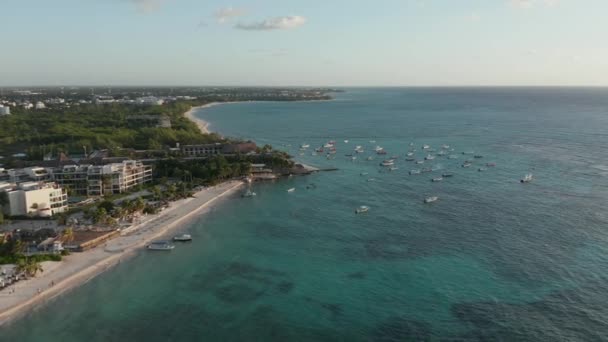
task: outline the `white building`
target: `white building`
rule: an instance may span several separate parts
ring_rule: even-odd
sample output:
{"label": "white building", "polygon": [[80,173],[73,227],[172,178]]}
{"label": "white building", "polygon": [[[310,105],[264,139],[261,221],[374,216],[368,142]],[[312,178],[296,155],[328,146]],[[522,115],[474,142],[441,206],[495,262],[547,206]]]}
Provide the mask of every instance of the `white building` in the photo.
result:
{"label": "white building", "polygon": [[39,101],[35,104],[35,109],[45,109],[46,107],[44,103]]}
{"label": "white building", "polygon": [[0,116],[5,115],[10,115],[10,107],[6,106],[0,105]]}
{"label": "white building", "polygon": [[35,182],[19,183],[0,183],[0,192],[6,192],[8,196],[9,204],[3,207],[4,213],[13,216],[28,216],[49,217],[67,210],[67,195],[64,189],[54,183]]}

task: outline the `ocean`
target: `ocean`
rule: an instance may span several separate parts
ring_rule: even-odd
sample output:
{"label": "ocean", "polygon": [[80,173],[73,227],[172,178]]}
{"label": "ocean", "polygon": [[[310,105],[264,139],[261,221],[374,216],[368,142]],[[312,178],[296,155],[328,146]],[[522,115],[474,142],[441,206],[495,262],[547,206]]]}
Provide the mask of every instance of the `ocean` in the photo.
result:
{"label": "ocean", "polygon": [[[195,114],[211,123],[210,129],[227,136],[254,140],[289,152],[301,163],[338,170],[254,185],[255,198],[233,198],[216,205],[209,213],[179,230],[193,234],[194,242],[179,245],[170,253],[143,252],[1,330],[0,341],[492,341],[594,341],[608,339],[608,216],[605,207],[608,196],[608,88],[352,88],[335,95],[335,101],[225,104],[202,110]],[[411,147],[418,161],[441,150],[443,144],[455,160],[441,155],[420,165],[404,160]],[[333,160],[312,151],[331,140],[337,141]],[[397,156],[393,172],[378,164],[391,156]],[[433,168],[433,172],[409,175],[411,169]],[[447,171],[454,175],[439,182],[430,181]],[[354,214],[362,204],[371,208],[366,214]],[[376,145],[388,151],[384,157],[373,152]],[[530,172],[534,181],[523,184],[519,180]],[[435,203],[422,203],[429,195],[440,198]],[[460,167],[467,158],[473,162],[471,168]],[[311,145],[305,152],[298,151],[301,144]],[[422,151],[424,143],[436,152]],[[352,152],[359,144],[366,152]]]}

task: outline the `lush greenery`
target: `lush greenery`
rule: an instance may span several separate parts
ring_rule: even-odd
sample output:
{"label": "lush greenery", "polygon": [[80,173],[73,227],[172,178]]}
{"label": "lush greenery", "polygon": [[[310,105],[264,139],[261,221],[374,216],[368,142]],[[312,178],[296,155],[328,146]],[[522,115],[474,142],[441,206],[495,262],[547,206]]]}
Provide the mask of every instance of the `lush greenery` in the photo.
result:
{"label": "lush greenery", "polygon": [[[161,149],[167,146],[173,146],[177,143],[186,144],[204,143],[222,141],[220,137],[214,134],[202,134],[195,124],[182,115],[193,106],[201,104],[200,102],[180,101],[160,106],[138,106],[118,104],[104,105],[84,105],[58,109],[32,110],[14,109],[13,114],[0,118],[0,154],[7,154],[25,152],[29,159],[41,159],[44,154],[62,152],[82,154],[85,148],[90,152],[95,149],[108,149],[120,156],[122,148],[139,149]],[[131,120],[146,115],[154,117],[167,116],[171,122],[171,128],[156,127],[158,122],[153,121]]]}

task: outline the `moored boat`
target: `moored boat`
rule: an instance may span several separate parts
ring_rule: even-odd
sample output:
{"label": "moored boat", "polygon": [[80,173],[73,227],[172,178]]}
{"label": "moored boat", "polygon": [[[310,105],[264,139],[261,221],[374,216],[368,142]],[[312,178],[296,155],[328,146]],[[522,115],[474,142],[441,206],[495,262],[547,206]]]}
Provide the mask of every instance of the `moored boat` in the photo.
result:
{"label": "moored boat", "polygon": [[527,174],[519,181],[522,183],[527,183],[532,181],[533,179],[533,175],[531,174]]}
{"label": "moored boat", "polygon": [[291,188],[286,191],[290,193],[295,191],[297,189],[295,188]]}
{"label": "moored boat", "polygon": [[167,251],[171,251],[175,248],[175,246],[166,241],[157,241],[150,243],[147,247],[148,250]]}
{"label": "moored boat", "polygon": [[443,178],[441,177],[435,177],[437,178],[432,178],[432,182],[439,182],[443,181]]}
{"label": "moored boat", "polygon": [[249,197],[253,197],[257,195],[256,193],[251,191],[249,188],[247,191],[242,194],[242,197],[246,197],[245,198]]}
{"label": "moored boat", "polygon": [[369,207],[367,206],[359,206],[355,211],[356,214],[365,213],[369,211]]}
{"label": "moored boat", "polygon": [[424,203],[429,203],[436,202],[439,198],[436,196],[432,196],[428,197],[424,199]]}
{"label": "moored boat", "polygon": [[180,234],[182,235],[175,236],[173,237],[173,241],[182,242],[187,242],[192,241],[192,236],[189,234]]}

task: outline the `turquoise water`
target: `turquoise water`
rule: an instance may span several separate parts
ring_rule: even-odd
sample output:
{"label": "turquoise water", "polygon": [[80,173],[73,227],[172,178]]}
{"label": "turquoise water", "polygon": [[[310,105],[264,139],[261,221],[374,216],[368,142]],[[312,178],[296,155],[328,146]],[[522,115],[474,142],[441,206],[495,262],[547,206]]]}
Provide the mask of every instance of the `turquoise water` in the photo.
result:
{"label": "turquoise water", "polygon": [[[512,88],[490,89],[386,89],[351,89],[329,102],[293,103],[247,103],[216,106],[199,113],[215,130],[229,136],[255,139],[261,145],[267,143],[286,150],[303,162],[320,167],[339,167],[337,171],[255,185],[256,198],[231,200],[215,206],[211,213],[183,229],[192,233],[195,242],[179,246],[171,253],[143,253],[2,330],[0,341],[243,341],[359,341],[480,340],[579,341],[600,340],[608,336],[608,286],[605,278],[608,262],[608,216],[604,209],[608,195],[608,134],[608,89],[540,89]],[[411,141],[417,146],[416,158],[424,158],[420,146],[449,144],[460,159],[437,158],[420,166],[404,160]],[[399,158],[392,173],[377,165],[383,158],[372,153],[377,144]],[[337,141],[335,160],[311,155],[312,150],[331,139]],[[485,156],[468,169],[459,166],[472,155],[461,155],[464,150]],[[432,165],[442,171],[409,176],[407,171]],[[436,184],[429,180],[448,169],[454,176]],[[357,144],[367,150],[354,161],[348,156]],[[536,176],[532,183],[520,184],[518,180],[530,171]],[[371,208],[367,214],[356,215],[353,210],[363,204]],[[301,157],[297,148],[304,142],[312,147]],[[479,165],[495,162],[497,166],[478,173]],[[424,197],[440,196],[437,203],[423,204]]]}

